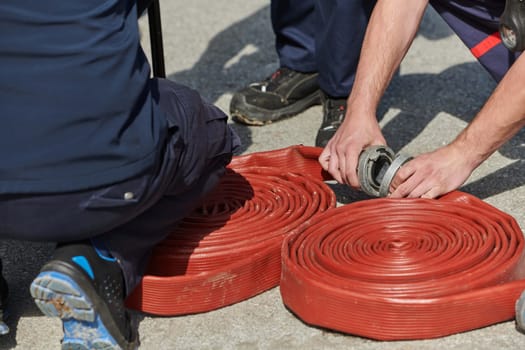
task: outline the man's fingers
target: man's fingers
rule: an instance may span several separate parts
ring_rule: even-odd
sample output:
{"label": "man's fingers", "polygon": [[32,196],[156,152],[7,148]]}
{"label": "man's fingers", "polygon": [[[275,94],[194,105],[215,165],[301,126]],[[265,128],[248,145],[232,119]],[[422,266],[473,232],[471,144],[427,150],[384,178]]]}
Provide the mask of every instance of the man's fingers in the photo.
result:
{"label": "man's fingers", "polygon": [[329,158],[328,161],[328,166],[326,170],[328,171],[337,182],[342,183],[342,180],[340,170],[340,160],[338,156],[332,153],[331,153]]}
{"label": "man's fingers", "polygon": [[410,162],[408,162],[399,169],[393,179],[391,183],[390,188],[391,193],[388,197],[395,198],[402,198],[408,196],[409,194],[416,185],[415,178],[412,178],[415,172],[414,168],[410,166]]}
{"label": "man's fingers", "polygon": [[325,151],[322,152],[318,159],[319,162],[322,168],[326,171],[328,171],[330,158],[330,154],[325,148]]}
{"label": "man's fingers", "polygon": [[421,196],[421,198],[429,199],[433,199],[437,197],[439,195],[440,191],[434,187]]}
{"label": "man's fingers", "polygon": [[351,186],[351,187],[358,188],[360,187],[360,185],[357,173],[358,163],[358,154],[359,153],[349,154],[346,160],[345,168],[344,169],[345,175],[344,179],[345,183]]}

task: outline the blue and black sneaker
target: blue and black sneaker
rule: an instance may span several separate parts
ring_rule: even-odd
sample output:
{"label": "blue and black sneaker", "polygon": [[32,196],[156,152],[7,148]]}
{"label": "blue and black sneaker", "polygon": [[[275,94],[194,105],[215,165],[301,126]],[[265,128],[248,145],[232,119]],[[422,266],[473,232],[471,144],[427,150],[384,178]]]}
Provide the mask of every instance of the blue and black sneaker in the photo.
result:
{"label": "blue and black sneaker", "polygon": [[94,248],[90,242],[78,242],[58,246],[51,261],[44,265],[39,274],[32,283],[30,289],[31,294],[36,304],[45,315],[59,317],[63,323],[64,336],[62,342],[62,349],[73,349],[77,350],[98,349],[110,350],[123,349],[138,349],[138,334],[124,305],[125,291],[124,279],[119,265],[114,258]]}
{"label": "blue and black sneaker", "polygon": [[5,322],[7,316],[6,305],[7,307],[8,289],[8,285],[5,279],[2,274],[2,262],[0,259],[0,335],[5,335],[9,333],[9,328]]}

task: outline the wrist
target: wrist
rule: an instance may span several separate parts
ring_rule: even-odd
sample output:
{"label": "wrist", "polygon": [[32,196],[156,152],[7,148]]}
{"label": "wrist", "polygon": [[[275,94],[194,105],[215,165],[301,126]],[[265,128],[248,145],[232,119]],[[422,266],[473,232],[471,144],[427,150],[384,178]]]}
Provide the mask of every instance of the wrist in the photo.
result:
{"label": "wrist", "polygon": [[471,169],[475,169],[489,157],[490,153],[485,152],[482,148],[480,148],[479,142],[471,142],[464,134],[460,134],[452,143],[450,143],[448,147],[452,149],[455,154],[462,159],[464,163],[468,165]]}
{"label": "wrist", "polygon": [[347,116],[352,115],[353,117],[366,118],[366,119],[371,118],[376,119],[376,106],[372,104],[364,102],[360,100],[353,99],[350,97],[347,102],[346,112]]}

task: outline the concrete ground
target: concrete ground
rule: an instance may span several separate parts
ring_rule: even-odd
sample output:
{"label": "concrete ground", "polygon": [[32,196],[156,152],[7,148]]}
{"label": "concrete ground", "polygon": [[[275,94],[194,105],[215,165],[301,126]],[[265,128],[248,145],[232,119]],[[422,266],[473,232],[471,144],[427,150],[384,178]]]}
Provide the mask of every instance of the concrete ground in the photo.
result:
{"label": "concrete ground", "polygon": [[[374,350],[428,350],[433,349],[462,350],[525,349],[525,335],[518,332],[513,321],[434,340],[381,342],[310,327],[299,320],[282,306],[279,290],[275,288],[249,300],[208,313],[170,318],[145,317],[140,325],[143,350],[197,349],[345,349]],[[413,155],[433,149],[451,140],[475,114],[496,85],[436,14],[429,9],[414,44],[382,101],[379,115],[385,136],[394,150]],[[170,78],[199,90],[203,96],[227,112],[232,92],[246,84],[266,76],[277,67],[269,14],[269,0],[192,1],[161,0],[167,74]],[[33,304],[27,286],[51,252],[51,244],[25,243],[7,241],[0,244],[0,254],[4,258],[5,272],[12,291],[11,300],[10,335],[0,338],[0,349],[58,349],[62,334],[60,321],[43,317]],[[525,151],[523,135],[518,135],[478,169],[463,189],[513,216],[524,228],[525,214],[522,208],[525,200]],[[296,144],[312,145],[321,120],[321,108],[317,105],[296,117],[263,127],[234,126],[244,141],[243,153],[281,148]],[[147,22],[144,17],[140,22],[144,32],[144,46],[148,50]]]}

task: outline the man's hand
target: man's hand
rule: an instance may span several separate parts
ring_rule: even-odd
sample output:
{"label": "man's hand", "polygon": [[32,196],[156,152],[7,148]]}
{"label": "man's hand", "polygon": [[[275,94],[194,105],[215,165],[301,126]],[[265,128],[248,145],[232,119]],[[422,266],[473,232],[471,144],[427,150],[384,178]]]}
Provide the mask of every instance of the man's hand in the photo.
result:
{"label": "man's hand", "polygon": [[346,113],[345,120],[324,149],[319,158],[320,165],[333,176],[336,181],[349,185],[355,188],[360,186],[357,174],[357,168],[359,156],[362,150],[368,146],[373,145],[387,145],[381,131],[375,116],[365,116],[357,113],[353,113],[349,108]]}
{"label": "man's hand", "polygon": [[365,36],[353,87],[347,102],[347,110],[344,121],[323,151],[319,159],[321,166],[333,176],[339,183],[344,183],[356,188],[360,186],[357,174],[358,159],[360,154],[365,147],[375,145],[387,145],[377,122],[376,113],[377,106],[382,96],[416,34],[421,19],[429,0],[378,0],[373,10]]}
{"label": "man's hand", "polygon": [[525,56],[521,55],[503,78],[490,97],[471,123],[462,131],[450,145],[440,148],[433,152],[424,154],[405,164],[398,172],[392,182],[392,198],[407,197],[415,197],[434,198],[456,189],[463,184],[472,172],[476,168],[523,127],[525,126],[525,91],[522,87],[525,80]]}
{"label": "man's hand", "polygon": [[452,144],[438,149],[432,152],[423,154],[415,158],[401,167],[392,181],[390,198],[399,198],[403,197],[414,198],[435,198],[458,188],[468,179],[475,167],[471,162],[466,161],[461,151]]}

